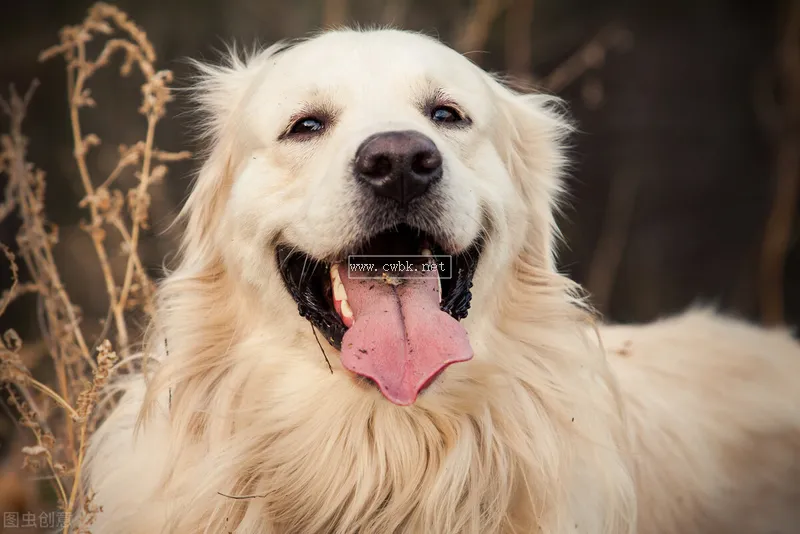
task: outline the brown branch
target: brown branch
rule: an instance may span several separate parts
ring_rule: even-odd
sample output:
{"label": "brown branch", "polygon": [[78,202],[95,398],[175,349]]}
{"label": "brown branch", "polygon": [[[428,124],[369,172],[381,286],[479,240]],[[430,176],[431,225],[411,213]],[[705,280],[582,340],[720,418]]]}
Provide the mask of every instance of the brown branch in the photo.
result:
{"label": "brown branch", "polygon": [[347,18],[348,4],[347,0],[323,0],[323,5],[322,26],[326,28],[338,27],[344,24]]}
{"label": "brown branch", "polygon": [[[88,64],[86,56],[85,40],[75,39],[74,48],[69,50],[73,54],[77,53],[77,62],[69,62],[68,67],[70,74],[67,88],[70,111],[70,120],[73,137],[74,150],[73,154],[77,164],[82,184],[87,196],[94,197],[95,191],[86,160],[88,147],[81,130],[80,109],[87,102],[81,98],[87,78],[96,70],[96,64]],[[90,216],[89,233],[97,255],[108,295],[114,309],[114,315],[120,344],[126,347],[128,338],[127,328],[124,318],[116,307],[117,297],[117,288],[111,268],[107,251],[104,244],[105,234],[101,229],[102,221],[97,205],[89,203]],[[41,54],[41,59],[45,59],[49,56],[46,51]],[[100,57],[104,57],[107,48],[104,49]]]}
{"label": "brown branch", "polygon": [[396,27],[402,27],[406,18],[408,7],[407,0],[386,0],[381,17],[381,19],[384,23]]}
{"label": "brown branch", "polygon": [[[82,421],[78,449],[78,457],[75,463],[74,470],[75,474],[73,478],[74,482],[70,494],[66,510],[74,510],[80,488],[80,476],[87,445],[87,435],[90,416],[96,405],[99,393],[106,384],[110,375],[110,370],[117,356],[111,349],[111,344],[106,340],[101,345],[98,352],[98,365],[91,381],[80,395],[77,402],[77,412]],[[69,534],[70,521],[64,527],[63,534]]]}
{"label": "brown branch", "polygon": [[463,53],[468,53],[480,50],[485,47],[492,26],[503,10],[506,6],[507,0],[477,0],[473,10],[467,17],[463,27],[463,31],[455,40],[456,46],[454,47]]}
{"label": "brown branch", "polygon": [[778,51],[778,63],[784,89],[783,120],[776,158],[776,171],[772,208],[766,223],[761,257],[760,278],[760,304],[762,320],[767,325],[781,324],[784,320],[783,286],[785,262],[787,257],[800,189],[800,5],[795,2],[790,4],[782,41]]}
{"label": "brown branch", "polygon": [[0,298],[0,316],[2,316],[8,306],[14,299],[17,293],[19,285],[18,268],[13,252],[4,244],[0,242],[0,249],[8,261],[11,273],[12,285]]}
{"label": "brown branch", "polygon": [[150,169],[152,158],[152,150],[155,128],[158,118],[151,115],[148,119],[148,124],[142,170],[140,176],[140,181],[135,193],[134,199],[132,203],[133,219],[133,227],[129,242],[128,261],[121,292],[115,313],[124,313],[133,281],[134,267],[138,257],[137,253],[140,231],[146,221],[147,211],[143,208],[151,178]]}
{"label": "brown branch", "polygon": [[513,0],[506,14],[505,44],[506,70],[515,77],[524,80],[532,81],[532,38],[531,34],[534,14],[534,0]]}
{"label": "brown branch", "polygon": [[625,50],[631,46],[633,37],[630,31],[615,23],[611,23],[603,28],[588,42],[541,81],[541,85],[545,90],[555,93],[562,91],[589,70],[598,68],[604,64],[608,51],[617,50]]}
{"label": "brown branch", "polygon": [[18,193],[18,201],[23,221],[22,236],[36,246],[31,249],[32,262],[26,262],[29,269],[38,273],[40,279],[47,280],[68,317],[72,334],[84,359],[90,366],[95,366],[80,328],[75,308],[65,291],[52,254],[52,239],[44,224],[43,218],[39,215],[43,208],[43,189],[37,186],[43,179],[43,174],[32,172],[26,162],[26,148],[27,142],[22,132],[22,125],[27,108],[37,84],[32,84],[25,96],[21,97],[13,90],[9,101],[2,104],[2,109],[11,118],[11,131],[4,143],[5,160],[9,162],[8,169],[9,181],[15,182]]}
{"label": "brown branch", "polygon": [[636,198],[640,183],[639,178],[620,174],[615,174],[612,178],[609,188],[608,199],[604,212],[604,219],[601,226],[600,236],[588,271],[586,286],[591,295],[592,304],[601,313],[607,313],[610,299],[612,295],[619,268],[622,261],[630,230],[636,203]]}

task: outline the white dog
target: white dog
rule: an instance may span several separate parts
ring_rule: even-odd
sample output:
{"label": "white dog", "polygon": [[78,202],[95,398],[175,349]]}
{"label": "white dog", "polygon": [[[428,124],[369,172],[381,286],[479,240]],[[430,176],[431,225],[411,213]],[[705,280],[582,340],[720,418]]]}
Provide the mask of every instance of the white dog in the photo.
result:
{"label": "white dog", "polygon": [[[568,128],[546,96],[516,94],[445,45],[415,33],[382,30],[328,32],[304,41],[280,44],[222,68],[205,66],[199,89],[212,145],[184,211],[186,226],[180,265],[161,283],[146,375],[127,382],[123,402],[93,436],[88,453],[86,482],[101,510],[92,529],[95,534],[213,533],[264,534],[718,533],[777,534],[800,532],[800,348],[785,331],[767,331],[700,310],[644,327],[596,327],[571,282],[553,267],[554,212],[564,157],[559,144]],[[349,255],[403,256],[395,266]]]}

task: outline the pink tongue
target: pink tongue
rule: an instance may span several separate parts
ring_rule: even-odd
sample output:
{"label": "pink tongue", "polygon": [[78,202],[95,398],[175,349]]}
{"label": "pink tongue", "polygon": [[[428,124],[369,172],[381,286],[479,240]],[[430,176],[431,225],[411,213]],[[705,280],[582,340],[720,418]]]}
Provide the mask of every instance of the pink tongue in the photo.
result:
{"label": "pink tongue", "polygon": [[355,322],[344,334],[340,358],[343,365],[353,372],[374,380],[386,398],[397,405],[410,405],[415,401],[419,392],[450,364],[471,359],[473,354],[465,329],[453,318],[439,308],[438,274],[434,271],[403,273],[398,285],[392,285],[380,279],[351,278],[342,265],[339,272]]}

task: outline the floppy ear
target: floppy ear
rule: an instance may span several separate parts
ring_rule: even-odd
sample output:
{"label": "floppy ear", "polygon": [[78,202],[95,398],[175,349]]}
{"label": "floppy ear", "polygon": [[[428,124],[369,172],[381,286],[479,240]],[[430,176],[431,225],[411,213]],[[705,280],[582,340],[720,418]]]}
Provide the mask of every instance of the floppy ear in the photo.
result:
{"label": "floppy ear", "polygon": [[291,48],[295,42],[291,41],[280,41],[261,51],[255,45],[248,50],[241,50],[235,45],[230,45],[222,55],[222,64],[212,64],[194,60],[189,61],[196,71],[192,88],[192,100],[199,107],[201,135],[219,139],[230,126],[246,101],[257,89],[258,82],[262,80],[265,74],[264,66],[278,54]]}
{"label": "floppy ear", "polygon": [[562,176],[566,162],[564,151],[565,138],[573,129],[559,108],[561,102],[558,98],[545,95],[517,93],[493,78],[491,84],[497,96],[496,102],[498,119],[496,135],[497,147],[524,202],[527,215],[528,225],[523,253],[526,261],[536,268],[555,272],[555,247],[559,233],[555,223],[555,213],[564,190]]}
{"label": "floppy ear", "polygon": [[222,207],[232,182],[232,173],[242,151],[247,145],[247,132],[242,130],[239,118],[245,105],[266,74],[266,65],[276,54],[289,48],[291,43],[279,42],[262,51],[254,48],[242,53],[234,46],[229,47],[221,65],[191,61],[197,72],[192,89],[192,100],[197,108],[197,121],[199,137],[205,142],[207,147],[203,156],[205,160],[197,175],[189,196],[178,218],[187,221],[183,244],[184,254],[210,257],[213,247],[211,230],[220,219]]}

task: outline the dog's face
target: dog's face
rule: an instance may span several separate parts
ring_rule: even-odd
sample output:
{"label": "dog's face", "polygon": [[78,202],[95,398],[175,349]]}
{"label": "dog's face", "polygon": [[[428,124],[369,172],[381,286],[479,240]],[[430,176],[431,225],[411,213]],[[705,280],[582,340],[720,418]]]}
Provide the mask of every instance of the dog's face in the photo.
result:
{"label": "dog's face", "polygon": [[228,70],[209,71],[204,96],[211,110],[219,146],[206,168],[215,167],[216,185],[202,182],[215,179],[202,175],[194,196],[209,198],[194,201],[192,209],[212,212],[211,204],[219,206],[213,226],[214,241],[229,269],[263,296],[263,302],[286,313],[299,311],[339,353],[343,367],[375,383],[393,403],[407,405],[450,364],[469,360],[474,355],[466,331],[460,323],[471,306],[474,277],[476,295],[489,296],[533,234],[539,233],[541,268],[549,268],[550,212],[558,155],[553,138],[559,122],[536,104],[511,93],[461,55],[432,39],[401,31],[331,32],[294,45],[278,45]]}

